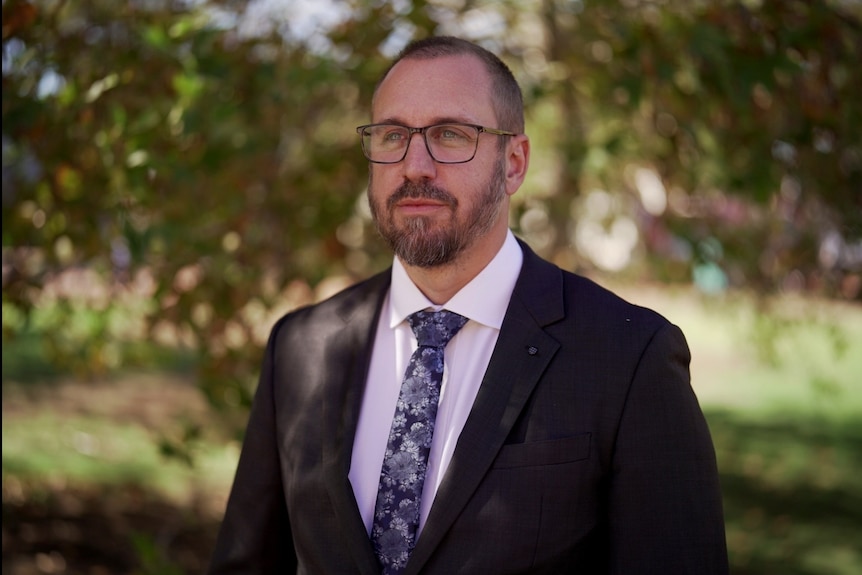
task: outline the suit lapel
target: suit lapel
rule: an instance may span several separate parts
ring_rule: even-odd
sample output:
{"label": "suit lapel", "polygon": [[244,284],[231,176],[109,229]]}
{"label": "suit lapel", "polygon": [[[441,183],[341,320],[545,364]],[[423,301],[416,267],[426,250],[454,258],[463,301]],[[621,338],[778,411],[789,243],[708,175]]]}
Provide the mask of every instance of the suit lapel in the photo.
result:
{"label": "suit lapel", "polygon": [[326,485],[342,530],[343,538],[352,555],[360,573],[370,575],[379,575],[379,568],[358,509],[353,490],[348,477],[355,434],[378,320],[382,302],[390,281],[390,273],[383,273],[370,280],[356,296],[346,300],[337,313],[343,322],[327,344],[327,359],[325,369],[327,376],[323,401],[323,460]]}
{"label": "suit lapel", "polygon": [[558,268],[539,258],[523,243],[524,263],[503,322],[497,343],[473,407],[463,430],[420,537],[409,561],[405,575],[416,574],[429,559],[484,477],[544,371],[559,348],[559,343],[544,332],[544,327],[564,317],[562,294],[562,274]]}

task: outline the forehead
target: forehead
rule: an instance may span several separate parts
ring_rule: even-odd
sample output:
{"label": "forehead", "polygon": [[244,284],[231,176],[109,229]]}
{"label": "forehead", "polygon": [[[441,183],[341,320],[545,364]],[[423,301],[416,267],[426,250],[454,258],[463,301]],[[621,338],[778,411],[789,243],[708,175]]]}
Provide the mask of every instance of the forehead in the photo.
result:
{"label": "forehead", "polygon": [[496,122],[492,105],[490,76],[482,63],[473,55],[459,55],[425,59],[405,59],[395,65],[380,85],[374,99],[372,113],[374,122],[396,120],[414,126],[420,126],[440,120],[457,120],[491,126]]}

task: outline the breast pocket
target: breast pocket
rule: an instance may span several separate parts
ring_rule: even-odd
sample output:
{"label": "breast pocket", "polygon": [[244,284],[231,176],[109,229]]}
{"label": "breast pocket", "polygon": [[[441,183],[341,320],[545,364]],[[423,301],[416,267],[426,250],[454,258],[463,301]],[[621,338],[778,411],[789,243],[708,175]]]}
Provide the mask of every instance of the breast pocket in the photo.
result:
{"label": "breast pocket", "polygon": [[584,433],[572,437],[550,440],[517,444],[503,445],[493,465],[493,469],[501,469],[536,466],[545,466],[563,464],[588,459],[590,455],[591,439],[591,433]]}

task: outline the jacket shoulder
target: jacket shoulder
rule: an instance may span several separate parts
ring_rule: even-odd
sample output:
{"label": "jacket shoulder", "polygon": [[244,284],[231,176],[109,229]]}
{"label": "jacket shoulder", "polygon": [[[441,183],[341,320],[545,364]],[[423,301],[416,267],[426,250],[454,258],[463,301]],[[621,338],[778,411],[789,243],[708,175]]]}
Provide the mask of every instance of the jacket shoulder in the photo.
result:
{"label": "jacket shoulder", "polygon": [[615,325],[635,323],[654,331],[670,322],[656,311],[631,303],[616,293],[586,277],[563,269],[537,255],[525,244],[521,242],[524,258],[524,264],[515,293],[540,325],[551,325],[561,321],[583,327],[601,328]]}
{"label": "jacket shoulder", "polygon": [[598,321],[617,320],[646,322],[657,327],[669,323],[669,320],[655,310],[630,302],[615,292],[586,277],[571,272],[563,271],[565,297],[570,305],[570,310],[583,320],[591,319]]}

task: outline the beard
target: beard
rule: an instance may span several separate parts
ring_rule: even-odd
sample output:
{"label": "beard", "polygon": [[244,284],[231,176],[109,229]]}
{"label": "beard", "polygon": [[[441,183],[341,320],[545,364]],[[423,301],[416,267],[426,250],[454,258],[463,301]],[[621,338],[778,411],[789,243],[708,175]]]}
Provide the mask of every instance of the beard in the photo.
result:
{"label": "beard", "polygon": [[[369,176],[369,202],[373,219],[378,232],[396,255],[405,263],[411,266],[426,268],[442,266],[450,263],[476,240],[489,232],[498,218],[505,194],[505,162],[501,157],[470,210],[458,218],[459,201],[449,191],[425,181],[418,183],[406,181],[385,201],[385,207],[371,197],[370,191],[373,185],[373,176]],[[428,216],[408,216],[400,226],[395,220],[394,212],[397,202],[407,199],[428,199],[443,203],[449,209],[451,216],[448,222],[438,223]]]}

